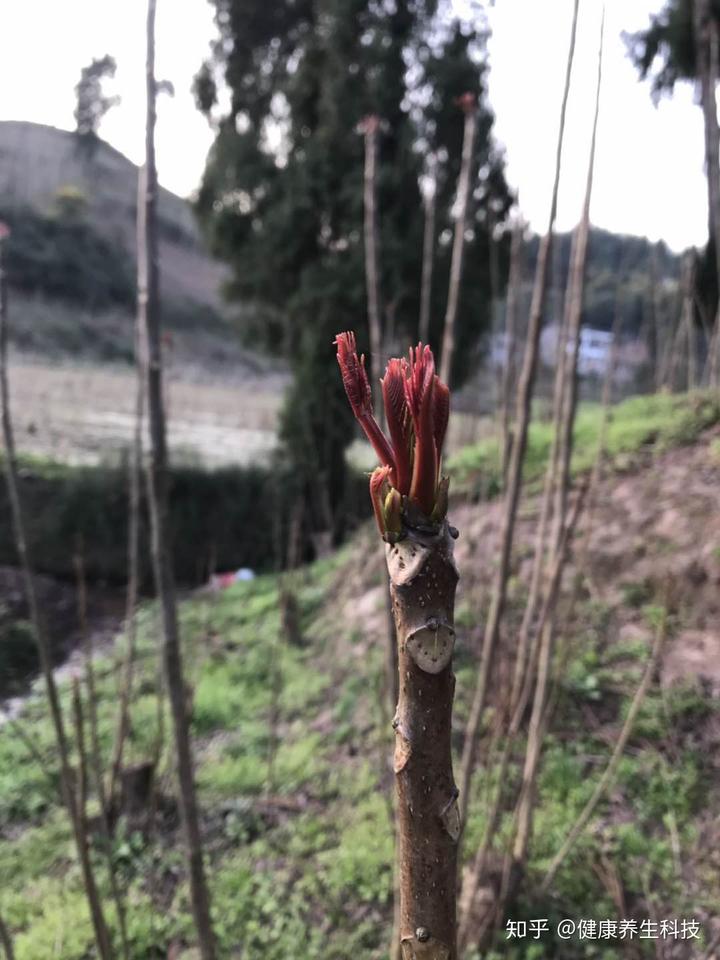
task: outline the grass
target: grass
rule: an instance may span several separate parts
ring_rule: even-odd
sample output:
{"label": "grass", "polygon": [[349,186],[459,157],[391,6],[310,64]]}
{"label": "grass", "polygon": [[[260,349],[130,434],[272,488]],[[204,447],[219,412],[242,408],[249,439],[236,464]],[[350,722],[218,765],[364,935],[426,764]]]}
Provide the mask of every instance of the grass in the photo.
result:
{"label": "grass", "polygon": [[[192,729],[217,933],[223,958],[249,960],[348,960],[380,960],[391,928],[393,849],[388,804],[390,734],[376,704],[383,671],[383,644],[349,616],[338,618],[331,599],[358,564],[351,546],[295,575],[304,642],[296,648],[283,641],[278,579],[270,574],[214,595],[195,595],[181,605],[180,618],[192,704]],[[559,872],[552,896],[536,894],[544,870],[600,778],[648,653],[642,642],[608,643],[614,611],[597,602],[584,601],[575,620],[581,625],[567,639],[566,667],[559,681],[557,713],[543,759],[526,895],[513,907],[513,919],[618,916],[602,873],[602,864],[613,863],[631,913],[650,891],[659,914],[693,916],[699,909],[716,916],[719,905],[711,884],[685,884],[682,870],[697,859],[699,826],[712,789],[711,756],[698,747],[697,730],[712,718],[718,706],[699,685],[652,691],[646,700],[611,794],[599,804],[592,822]],[[14,935],[17,960],[85,960],[93,955],[91,929],[66,819],[58,803],[57,773],[49,723],[39,695],[23,714],[23,726],[46,760],[50,778],[42,773],[10,728],[0,726],[0,909]],[[163,960],[171,943],[193,941],[180,832],[172,809],[172,755],[167,714],[158,785],[166,799],[164,826],[143,834],[140,824],[119,820],[112,850],[128,900],[132,960]],[[616,409],[611,445],[615,455],[644,445],[688,441],[712,415],[705,399],[697,398],[683,408],[674,398],[660,398],[657,404],[635,401]],[[149,604],[141,610],[138,667],[128,759],[134,762],[150,756],[157,742],[156,611]],[[545,940],[506,943],[500,933],[493,957],[518,960],[606,958],[617,954],[595,942]],[[100,738],[105,757],[110,752],[117,697],[109,659],[98,663]],[[469,858],[483,833],[485,789],[498,772],[491,762],[484,778],[475,778],[465,851]],[[459,651],[456,724],[461,725],[474,664],[467,651]],[[581,469],[594,448],[591,427],[596,410],[583,411],[576,469]],[[541,426],[534,434],[531,472],[539,470],[547,439]],[[644,592],[628,583],[625,607],[643,617]],[[96,842],[92,845],[105,901],[111,904],[102,856]],[[470,483],[480,455],[475,447],[463,457]],[[465,630],[476,626],[468,603],[458,611]],[[602,724],[587,721],[596,709],[604,712]],[[509,832],[507,815],[498,827],[501,838]],[[108,905],[108,919],[117,938],[116,918]]]}
{"label": "grass", "polygon": [[[720,420],[720,401],[717,395],[708,391],[687,395],[660,394],[633,397],[611,408],[606,437],[606,453],[615,462],[626,454],[634,454],[645,448],[660,452],[670,447],[693,443],[702,431]],[[496,436],[462,449],[446,464],[455,491],[484,498],[494,495],[500,490],[500,446]],[[578,411],[575,428],[572,467],[573,473],[581,473],[592,468],[597,452],[597,438],[603,410],[599,404],[583,404]],[[524,478],[530,484],[542,477],[552,443],[552,426],[550,422],[534,421],[529,430]]]}

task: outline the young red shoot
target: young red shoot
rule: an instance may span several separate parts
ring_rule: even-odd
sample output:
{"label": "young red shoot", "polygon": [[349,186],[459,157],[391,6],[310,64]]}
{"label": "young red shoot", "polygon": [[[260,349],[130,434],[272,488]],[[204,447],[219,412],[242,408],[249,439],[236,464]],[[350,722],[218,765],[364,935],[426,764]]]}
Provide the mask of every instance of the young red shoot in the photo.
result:
{"label": "young red shoot", "polygon": [[435,375],[435,361],[430,347],[420,344],[409,351],[409,360],[397,358],[389,360],[384,377],[381,381],[383,400],[390,439],[386,437],[373,416],[371,389],[365,369],[364,355],[358,358],[354,333],[338,333],[335,341],[344,387],[354,414],[372,445],[383,467],[371,476],[371,497],[379,529],[383,536],[394,538],[398,532],[388,527],[388,515],[392,515],[392,527],[397,528],[399,512],[409,505],[430,523],[441,523],[447,511],[447,480],[439,476],[442,451],[448,423],[450,399],[448,387]]}

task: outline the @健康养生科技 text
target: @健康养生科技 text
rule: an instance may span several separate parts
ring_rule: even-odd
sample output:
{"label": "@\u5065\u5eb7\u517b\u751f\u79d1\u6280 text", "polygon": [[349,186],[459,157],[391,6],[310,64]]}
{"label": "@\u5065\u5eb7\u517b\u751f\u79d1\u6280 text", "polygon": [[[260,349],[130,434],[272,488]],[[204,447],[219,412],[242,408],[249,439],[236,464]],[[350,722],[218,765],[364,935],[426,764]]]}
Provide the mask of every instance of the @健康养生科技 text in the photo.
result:
{"label": "@\u5065\u5eb7\u517b\u751f\u79d1\u6280 text", "polygon": [[505,928],[506,939],[533,939],[537,940],[554,935],[563,940],[575,939],[584,940],[681,939],[686,940],[701,939],[702,929],[700,922],[692,918],[644,919],[563,919],[559,921],[551,921],[545,917],[527,920],[507,920]]}

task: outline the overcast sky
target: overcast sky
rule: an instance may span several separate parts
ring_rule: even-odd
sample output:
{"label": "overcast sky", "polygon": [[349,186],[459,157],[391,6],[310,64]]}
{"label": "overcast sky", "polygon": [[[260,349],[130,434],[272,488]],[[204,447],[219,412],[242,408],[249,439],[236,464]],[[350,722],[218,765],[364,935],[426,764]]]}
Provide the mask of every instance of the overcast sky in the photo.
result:
{"label": "overcast sky", "polygon": [[[639,83],[625,53],[620,31],[640,28],[664,0],[607,0],[605,60],[592,219],[597,226],[666,240],[674,249],[706,242],[707,216],[703,161],[702,116],[688,84],[677,89],[674,98],[653,107],[647,85]],[[0,0],[0,119],[22,119],[73,129],[74,86],[82,66],[108,52],[116,58],[119,67],[111,90],[121,95],[123,102],[106,116],[100,134],[137,163],[143,151],[145,0]],[[493,35],[490,41],[490,99],[497,116],[496,135],[505,148],[509,182],[520,191],[521,207],[535,230],[546,227],[561,92],[569,34],[572,0],[498,0],[488,15]],[[158,77],[174,82],[176,98],[163,97],[159,108],[158,159],[160,182],[182,195],[189,195],[198,183],[213,133],[195,107],[190,91],[192,77],[206,54],[214,31],[211,6],[204,0],[158,0],[157,53]],[[568,230],[579,217],[586,173],[588,141],[592,117],[601,0],[580,0],[581,15],[569,112],[558,225]]]}

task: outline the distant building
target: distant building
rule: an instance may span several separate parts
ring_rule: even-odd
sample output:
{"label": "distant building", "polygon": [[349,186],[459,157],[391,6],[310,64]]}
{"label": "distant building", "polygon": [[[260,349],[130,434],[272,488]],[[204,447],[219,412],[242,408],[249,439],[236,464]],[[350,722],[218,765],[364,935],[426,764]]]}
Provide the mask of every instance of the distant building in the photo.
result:
{"label": "distant building", "polygon": [[[582,327],[578,356],[578,374],[582,377],[595,376],[600,378],[605,376],[611,360],[613,336],[612,332],[589,327]],[[637,339],[621,341],[618,351],[616,379],[621,382],[629,381],[634,375],[637,369],[648,361],[648,352],[646,344]],[[559,325],[554,323],[545,327],[541,333],[540,350],[542,362],[549,367],[555,367],[559,332]]]}
{"label": "distant building", "polygon": [[[594,376],[600,378],[605,377],[611,358],[613,336],[612,332],[582,326],[578,357],[578,372],[581,377]],[[616,382],[630,382],[639,368],[649,361],[647,345],[639,339],[623,339],[619,346],[615,378]],[[552,322],[543,328],[540,339],[540,358],[543,365],[554,368],[556,362],[559,325]],[[492,335],[489,340],[488,359],[492,368],[498,370],[503,368],[506,360],[507,336],[503,330]],[[525,343],[523,339],[517,346],[520,362]]]}

